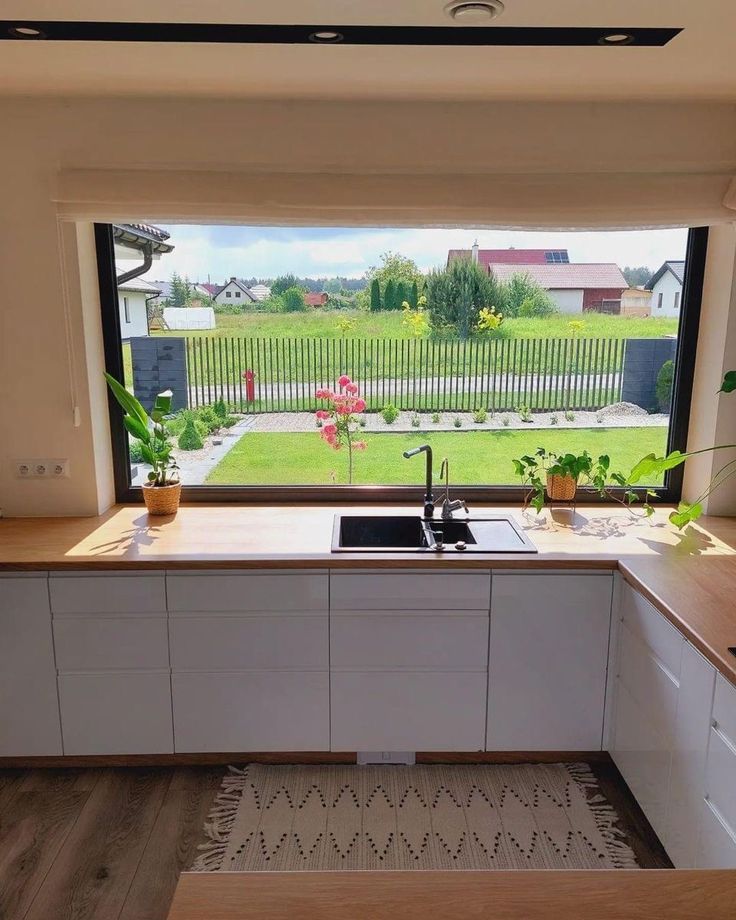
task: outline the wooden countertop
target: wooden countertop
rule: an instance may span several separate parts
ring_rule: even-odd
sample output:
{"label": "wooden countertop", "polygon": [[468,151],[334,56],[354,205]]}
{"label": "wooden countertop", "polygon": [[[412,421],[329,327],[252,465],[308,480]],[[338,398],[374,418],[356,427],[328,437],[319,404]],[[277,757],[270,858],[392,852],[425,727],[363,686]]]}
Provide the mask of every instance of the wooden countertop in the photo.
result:
{"label": "wooden countertop", "polygon": [[0,571],[157,569],[392,568],[431,568],[620,569],[625,580],[644,593],[727,678],[736,683],[736,658],[727,650],[736,640],[736,519],[706,517],[680,534],[667,522],[668,509],[659,509],[651,519],[633,518],[625,509],[606,506],[579,506],[573,527],[568,510],[525,514],[509,506],[474,506],[475,518],[490,513],[511,514],[537,546],[539,553],[532,555],[338,554],[329,553],[335,513],[418,514],[416,507],[364,506],[256,506],[194,504],[182,507],[175,518],[149,518],[142,505],[118,506],[96,518],[34,518],[0,520]]}
{"label": "wooden countertop", "polygon": [[670,920],[726,920],[733,917],[733,899],[736,871],[720,870],[513,871],[413,871],[253,872],[182,873],[167,920],[386,920],[438,920],[474,918],[497,920],[644,920],[666,917]]}

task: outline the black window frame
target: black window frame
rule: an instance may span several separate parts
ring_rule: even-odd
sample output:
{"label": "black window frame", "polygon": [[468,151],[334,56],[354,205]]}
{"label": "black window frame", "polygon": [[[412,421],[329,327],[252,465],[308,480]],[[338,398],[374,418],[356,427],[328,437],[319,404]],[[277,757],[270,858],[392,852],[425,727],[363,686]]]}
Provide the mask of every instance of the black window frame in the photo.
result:
{"label": "black window frame", "polygon": [[[708,241],[708,227],[689,228],[680,314],[667,451],[686,449],[697,348],[691,346],[698,341],[703,287]],[[182,500],[186,502],[299,503],[311,504],[356,502],[373,503],[421,502],[424,491],[418,471],[416,486],[368,485],[361,486],[285,485],[183,485]],[[123,379],[123,354],[112,224],[94,223],[105,363],[107,371],[119,380]],[[130,460],[127,434],[122,424],[122,411],[109,392],[108,401],[116,498],[118,503],[143,503],[141,487],[130,485]],[[519,485],[462,485],[463,497],[470,503],[519,504],[526,491]],[[682,465],[666,473],[664,486],[651,488],[656,494],[649,500],[654,504],[672,504],[681,500],[684,469]],[[610,503],[610,499],[601,499],[582,490],[577,494],[578,501]],[[634,490],[643,496],[647,488]],[[611,490],[620,497],[622,490]]]}

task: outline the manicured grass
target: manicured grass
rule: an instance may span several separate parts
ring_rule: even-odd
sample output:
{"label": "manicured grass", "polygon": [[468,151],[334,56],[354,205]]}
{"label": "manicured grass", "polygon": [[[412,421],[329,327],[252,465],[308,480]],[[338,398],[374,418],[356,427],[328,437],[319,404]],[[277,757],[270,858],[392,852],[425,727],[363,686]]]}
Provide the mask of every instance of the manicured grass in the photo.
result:
{"label": "manicured grass", "polygon": [[[403,323],[402,312],[331,311],[313,310],[309,313],[216,315],[216,330],[192,331],[185,333],[188,337],[248,336],[252,337],[291,338],[298,337],[339,339],[346,338],[408,339],[413,337]],[[559,314],[543,319],[508,319],[503,323],[510,338],[525,338],[568,337],[572,334],[568,325],[571,320],[582,320],[586,325],[577,335],[587,338],[651,338],[677,332],[677,318],[642,317],[625,317],[591,313],[580,316]],[[354,322],[355,326],[346,333],[339,329],[337,322],[343,318]],[[182,335],[174,332],[157,332],[156,335]]]}
{"label": "manicured grass", "polygon": [[[354,453],[354,483],[359,484],[420,484],[423,480],[424,465],[422,459],[404,460],[401,452],[423,443],[431,444],[439,468],[439,460],[446,455],[450,459],[451,482],[455,484],[507,484],[516,482],[511,460],[543,446],[549,450],[578,452],[587,449],[594,457],[606,452],[611,458],[612,469],[627,473],[637,460],[650,451],[662,453],[666,445],[666,427],[637,428],[512,431],[472,431],[359,434],[368,444],[367,451]],[[347,455],[345,451],[335,452],[326,445],[316,431],[312,433],[246,433],[208,477],[207,482],[215,484],[342,484],[347,483]]]}

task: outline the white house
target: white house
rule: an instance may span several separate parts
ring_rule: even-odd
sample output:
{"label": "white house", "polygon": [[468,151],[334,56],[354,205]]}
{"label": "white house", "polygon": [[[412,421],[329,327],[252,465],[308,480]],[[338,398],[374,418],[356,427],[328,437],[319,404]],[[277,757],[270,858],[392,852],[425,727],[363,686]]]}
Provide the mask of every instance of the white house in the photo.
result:
{"label": "white house", "polygon": [[548,292],[560,312],[570,314],[577,314],[590,311],[620,314],[622,293],[628,286],[619,267],[613,263],[551,263],[546,264],[530,263],[501,264],[492,262],[487,266],[497,279],[508,283],[514,275],[527,275]]}
{"label": "white house", "polygon": [[263,284],[256,284],[249,289],[258,302],[268,299],[271,295],[271,288]]}
{"label": "white house", "polygon": [[229,281],[217,291],[213,298],[216,304],[227,305],[241,306],[251,303],[255,303],[257,299],[251,290],[244,281],[235,277],[231,277]]}
{"label": "white house", "polygon": [[651,309],[651,316],[679,317],[681,304],[685,265],[685,261],[666,261],[653,276],[646,287],[652,292]]}
{"label": "white house", "polygon": [[118,286],[118,292],[121,334],[123,340],[138,336],[145,336],[149,334],[147,310],[147,305],[150,300],[156,300],[160,295],[160,289],[140,278],[135,278]]}

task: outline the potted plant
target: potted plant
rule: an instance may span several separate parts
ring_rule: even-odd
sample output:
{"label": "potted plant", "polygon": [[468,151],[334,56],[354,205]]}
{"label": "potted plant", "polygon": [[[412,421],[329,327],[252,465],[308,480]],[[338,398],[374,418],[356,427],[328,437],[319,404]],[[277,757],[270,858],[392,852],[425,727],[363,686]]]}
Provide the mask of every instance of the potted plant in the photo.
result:
{"label": "potted plant", "polygon": [[[584,489],[595,494],[613,499],[629,507],[640,500],[640,496],[630,488],[630,481],[620,473],[610,471],[610,458],[604,454],[595,459],[585,451],[578,455],[570,453],[557,454],[540,447],[533,456],[527,455],[512,461],[516,472],[529,492],[525,500],[525,507],[530,504],[539,514],[548,498],[552,501],[573,501],[578,489]],[[611,490],[614,486],[624,490],[621,498]],[[651,507],[646,503],[643,511],[650,515]]]}
{"label": "potted plant", "polygon": [[107,372],[105,377],[112,392],[124,412],[123,423],[126,429],[140,444],[141,458],[153,468],[148,474],[148,482],[142,486],[144,501],[150,515],[168,515],[175,514],[179,506],[181,491],[178,468],[175,460],[171,455],[171,446],[169,434],[163,422],[165,416],[171,413],[172,394],[170,390],[162,392],[157,396],[150,416],[139,401],[119,382]]}

